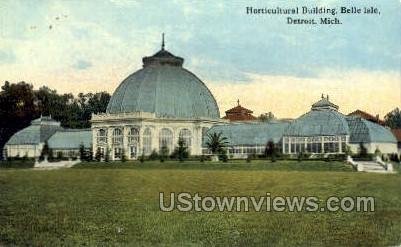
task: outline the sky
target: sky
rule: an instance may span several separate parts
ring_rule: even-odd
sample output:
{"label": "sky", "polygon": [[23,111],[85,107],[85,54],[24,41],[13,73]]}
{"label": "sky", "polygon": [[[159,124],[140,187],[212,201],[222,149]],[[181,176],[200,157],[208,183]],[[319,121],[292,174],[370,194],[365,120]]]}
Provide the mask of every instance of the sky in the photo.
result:
{"label": "sky", "polygon": [[[255,115],[271,111],[279,118],[295,118],[309,110],[312,103],[320,99],[322,93],[330,95],[330,100],[340,106],[340,111],[346,114],[358,109],[382,116],[396,107],[401,107],[401,0],[386,0],[380,1],[364,0],[236,1],[183,1],[173,0],[159,1],[101,0],[37,1],[0,0],[0,83],[26,81],[38,88],[44,85],[63,93],[95,92],[106,91],[113,93],[122,80],[142,67],[142,57],[152,55],[160,49],[161,33],[166,34],[166,49],[185,59],[184,66],[204,81],[216,98],[221,114],[226,110],[235,106],[238,98],[242,106],[252,109]],[[246,15],[246,7],[260,8],[293,7],[299,6],[337,8],[344,6],[368,7],[373,6],[379,9],[381,15],[337,15],[343,25],[286,25],[286,16],[270,15]],[[322,16],[310,15],[305,17],[318,19]]]}

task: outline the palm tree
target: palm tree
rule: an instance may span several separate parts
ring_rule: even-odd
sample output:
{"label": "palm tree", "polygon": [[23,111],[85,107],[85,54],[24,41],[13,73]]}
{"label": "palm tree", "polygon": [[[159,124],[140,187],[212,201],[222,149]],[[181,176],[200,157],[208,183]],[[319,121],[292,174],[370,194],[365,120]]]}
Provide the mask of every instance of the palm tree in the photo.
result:
{"label": "palm tree", "polygon": [[220,133],[216,133],[208,134],[208,140],[206,143],[207,146],[210,151],[214,154],[220,153],[223,149],[228,143],[227,138],[223,136],[222,135],[221,131]]}

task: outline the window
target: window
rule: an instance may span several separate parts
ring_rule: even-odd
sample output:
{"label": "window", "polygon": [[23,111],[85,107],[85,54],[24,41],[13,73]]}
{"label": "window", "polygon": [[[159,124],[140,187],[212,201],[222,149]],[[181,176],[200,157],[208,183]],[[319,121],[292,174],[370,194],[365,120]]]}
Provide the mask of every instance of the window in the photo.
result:
{"label": "window", "polygon": [[202,142],[204,142],[206,137],[207,137],[207,131],[210,129],[206,127],[202,127]]}
{"label": "window", "polygon": [[137,154],[137,147],[135,146],[130,146],[130,157],[131,159],[136,158]]}
{"label": "window", "polygon": [[97,132],[97,143],[101,144],[102,143],[107,143],[107,134],[106,130],[102,129],[99,129]]}
{"label": "window", "polygon": [[121,159],[122,155],[122,148],[114,148],[114,159]]}
{"label": "window", "polygon": [[164,128],[160,131],[159,140],[159,150],[163,149],[161,148],[163,147],[167,147],[169,152],[171,152],[173,147],[173,134],[171,130],[166,128]]}
{"label": "window", "polygon": [[179,137],[183,139],[184,141],[184,145],[189,148],[191,148],[192,138],[191,131],[187,129],[182,129],[179,133]]}
{"label": "window", "polygon": [[152,150],[152,136],[150,128],[146,128],[143,134],[143,150],[145,154],[150,154]]}
{"label": "window", "polygon": [[113,131],[113,144],[122,144],[123,142],[123,137],[122,130],[119,128],[115,128]]}
{"label": "window", "polygon": [[131,144],[139,144],[139,130],[136,128],[130,128],[128,135],[128,143]]}

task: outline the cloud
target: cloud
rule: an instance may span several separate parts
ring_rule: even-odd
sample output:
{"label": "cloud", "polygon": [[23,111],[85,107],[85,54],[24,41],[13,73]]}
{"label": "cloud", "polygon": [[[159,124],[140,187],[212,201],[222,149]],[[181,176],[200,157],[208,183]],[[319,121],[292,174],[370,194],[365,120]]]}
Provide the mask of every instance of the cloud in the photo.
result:
{"label": "cloud", "polygon": [[92,67],[92,63],[90,61],[82,60],[78,60],[73,66],[73,68],[75,68],[79,70],[84,70],[89,68]]}

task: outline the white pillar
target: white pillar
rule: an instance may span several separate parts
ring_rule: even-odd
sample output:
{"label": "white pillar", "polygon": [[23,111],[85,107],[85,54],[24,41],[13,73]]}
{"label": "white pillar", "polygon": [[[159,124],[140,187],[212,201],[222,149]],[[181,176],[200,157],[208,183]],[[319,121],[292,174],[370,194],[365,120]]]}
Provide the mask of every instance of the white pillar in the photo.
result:
{"label": "white pillar", "polygon": [[109,155],[109,160],[114,160],[114,153],[112,140],[112,136],[113,128],[110,127],[110,125],[107,129],[107,149],[104,151],[108,152],[104,155]]}

